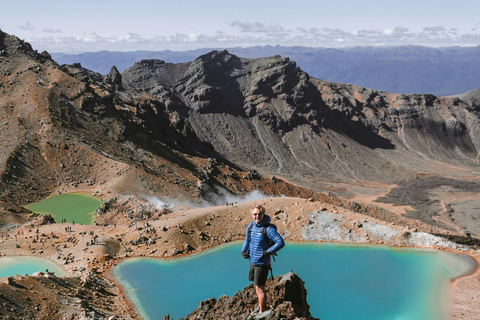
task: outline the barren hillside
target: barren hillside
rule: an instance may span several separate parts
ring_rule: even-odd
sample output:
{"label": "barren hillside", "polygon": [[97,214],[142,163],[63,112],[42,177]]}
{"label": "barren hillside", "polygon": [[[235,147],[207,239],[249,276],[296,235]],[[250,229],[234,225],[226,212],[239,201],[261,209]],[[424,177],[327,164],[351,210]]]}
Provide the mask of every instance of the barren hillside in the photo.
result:
{"label": "barren hillside", "polygon": [[[171,64],[158,60],[142,60],[120,74],[115,67],[105,76],[82,68],[80,64],[59,66],[46,52],[39,54],[28,44],[3,32],[0,37],[0,119],[1,123],[0,198],[7,203],[23,205],[57,192],[89,190],[104,198],[127,193],[179,198],[195,203],[211,199],[212,193],[242,194],[257,189],[271,195],[321,192],[380,207],[453,230],[480,237],[475,215],[477,188],[459,187],[464,182],[476,186],[478,178],[479,91],[473,91],[461,96],[447,98],[430,95],[401,95],[372,90],[356,86],[327,82],[312,78],[288,59],[279,56],[257,59],[240,58],[225,51],[213,51],[187,63]],[[405,182],[429,179],[417,197],[383,196]]]}

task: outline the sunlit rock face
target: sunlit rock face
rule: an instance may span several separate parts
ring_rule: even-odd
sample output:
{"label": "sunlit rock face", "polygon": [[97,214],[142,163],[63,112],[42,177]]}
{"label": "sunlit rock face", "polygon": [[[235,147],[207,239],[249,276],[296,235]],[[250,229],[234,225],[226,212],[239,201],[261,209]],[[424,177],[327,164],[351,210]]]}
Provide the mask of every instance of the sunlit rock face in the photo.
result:
{"label": "sunlit rock face", "polygon": [[[307,299],[307,293],[304,286],[304,282],[294,272],[290,272],[281,276],[277,276],[273,279],[267,281],[268,310],[262,313],[255,315],[249,315],[258,305],[258,301],[253,284],[237,292],[233,297],[222,296],[217,299],[213,298],[200,302],[195,310],[184,318],[185,320],[196,319],[264,319],[275,320],[286,319],[313,320],[318,319],[311,316]],[[164,316],[164,320],[170,319],[169,316]]]}
{"label": "sunlit rock face", "polygon": [[[461,97],[440,97],[416,94],[407,95],[383,92],[352,85],[327,82],[310,77],[287,58],[278,56],[255,59],[240,58],[225,51],[213,51],[187,63],[173,64],[157,60],[142,60],[122,73],[124,87],[150,93],[164,103],[168,112],[175,112],[180,115],[182,126],[186,127],[201,141],[208,144],[220,155],[239,164],[260,167],[265,170],[287,174],[301,174],[345,181],[352,178],[371,180],[392,181],[401,177],[413,177],[416,171],[411,168],[419,158],[469,165],[476,164],[479,143],[476,133],[480,121],[476,115],[478,93],[472,92]],[[399,162],[407,167],[395,172],[399,167],[391,162]]]}

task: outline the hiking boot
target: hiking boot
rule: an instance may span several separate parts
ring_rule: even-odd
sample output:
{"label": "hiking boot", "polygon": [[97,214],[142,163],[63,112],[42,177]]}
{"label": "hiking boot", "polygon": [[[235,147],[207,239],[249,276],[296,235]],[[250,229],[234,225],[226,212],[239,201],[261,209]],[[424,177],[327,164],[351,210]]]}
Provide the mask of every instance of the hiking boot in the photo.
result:
{"label": "hiking boot", "polygon": [[254,320],[255,319],[261,320],[268,319],[272,312],[272,310],[266,310],[254,316]]}
{"label": "hiking boot", "polygon": [[252,316],[253,316],[259,313],[260,310],[260,306],[257,306],[256,309],[255,309],[249,314]]}

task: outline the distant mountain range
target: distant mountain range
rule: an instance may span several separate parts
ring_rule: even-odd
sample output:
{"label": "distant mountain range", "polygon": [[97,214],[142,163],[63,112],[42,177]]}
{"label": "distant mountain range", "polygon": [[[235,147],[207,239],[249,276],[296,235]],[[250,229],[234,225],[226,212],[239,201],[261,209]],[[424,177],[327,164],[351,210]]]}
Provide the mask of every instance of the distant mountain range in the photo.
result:
{"label": "distant mountain range", "polygon": [[[249,58],[267,57],[277,55],[287,57],[296,62],[299,67],[314,77],[328,81],[353,84],[382,91],[398,93],[428,93],[440,96],[460,94],[480,87],[480,46],[474,47],[458,47],[436,48],[420,46],[382,47],[360,47],[336,49],[328,48],[265,46],[257,46],[245,48],[229,48],[229,52],[238,56]],[[51,53],[52,57],[61,64],[81,63],[83,67],[106,75],[114,64],[120,72],[143,59],[159,59],[171,63],[181,63],[191,61],[197,57],[212,50],[211,48],[186,51],[147,51],[117,52],[105,51],[77,54]]]}

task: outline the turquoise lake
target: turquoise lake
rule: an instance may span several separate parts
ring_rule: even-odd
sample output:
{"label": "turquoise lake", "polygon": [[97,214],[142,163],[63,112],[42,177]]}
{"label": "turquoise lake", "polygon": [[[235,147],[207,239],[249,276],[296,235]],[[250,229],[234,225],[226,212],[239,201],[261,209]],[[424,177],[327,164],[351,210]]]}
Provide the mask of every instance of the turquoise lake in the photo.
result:
{"label": "turquoise lake", "polygon": [[[292,270],[301,277],[305,283],[311,314],[323,320],[443,320],[451,319],[451,309],[453,305],[451,279],[473,271],[476,266],[475,260],[467,256],[438,251],[417,249],[400,249],[381,246],[368,246],[315,243],[288,243],[279,253],[272,265],[274,275],[281,275]],[[241,257],[240,252],[241,242],[237,242],[200,253],[177,259],[133,258],[122,261],[113,269],[113,273],[118,282],[125,288],[128,296],[144,319],[160,319],[168,313],[173,320],[183,317],[195,309],[200,301],[213,297],[217,298],[224,294],[230,296],[248,285],[247,275],[249,262]]]}
{"label": "turquoise lake", "polygon": [[52,261],[48,259],[36,257],[22,256],[10,256],[8,257],[0,257],[0,277],[5,277],[17,275],[31,275],[38,271],[44,272],[48,269],[49,272],[54,272],[56,276],[63,276],[67,273],[63,268]]}

